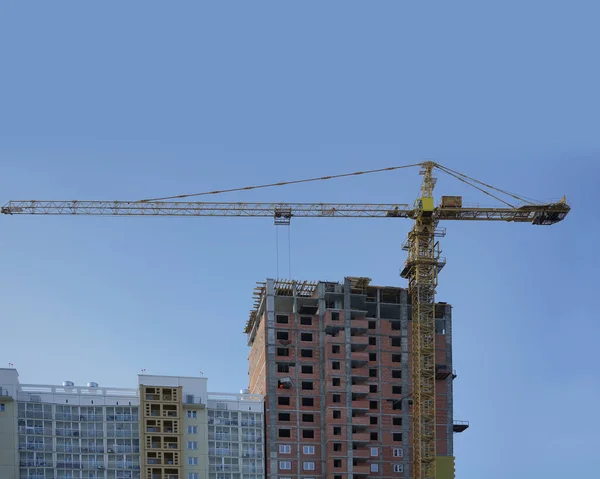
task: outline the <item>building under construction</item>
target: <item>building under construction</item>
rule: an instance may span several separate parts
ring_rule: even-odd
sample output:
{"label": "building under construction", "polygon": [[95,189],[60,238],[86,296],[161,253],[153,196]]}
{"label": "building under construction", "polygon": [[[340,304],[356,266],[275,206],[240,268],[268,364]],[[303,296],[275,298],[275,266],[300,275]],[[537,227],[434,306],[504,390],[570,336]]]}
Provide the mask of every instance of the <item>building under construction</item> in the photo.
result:
{"label": "building under construction", "polygon": [[[411,300],[406,288],[371,286],[370,279],[349,277],[343,283],[267,280],[255,289],[255,304],[245,329],[251,349],[249,357],[249,376],[250,392],[265,395],[265,414],[266,472],[268,478],[310,478],[345,479],[354,477],[385,478],[410,477],[412,412],[411,385]],[[453,382],[451,305],[439,302],[435,306],[436,416],[436,435],[437,477],[454,477],[453,433],[466,429],[466,424],[453,424]]]}

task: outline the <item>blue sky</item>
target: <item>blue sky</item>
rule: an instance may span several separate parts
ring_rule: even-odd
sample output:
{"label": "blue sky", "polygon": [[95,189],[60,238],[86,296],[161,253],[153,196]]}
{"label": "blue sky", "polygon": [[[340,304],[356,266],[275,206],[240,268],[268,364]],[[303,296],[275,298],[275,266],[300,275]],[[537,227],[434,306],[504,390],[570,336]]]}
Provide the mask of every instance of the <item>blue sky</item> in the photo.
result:
{"label": "blue sky", "polygon": [[[597,370],[597,293],[600,130],[598,2],[408,2],[100,2],[59,2],[3,2],[0,11],[0,202],[16,199],[136,199],[363,170],[432,159],[487,182],[538,199],[554,199],[566,194],[574,210],[565,222],[550,228],[511,224],[450,223],[443,244],[448,263],[441,276],[438,298],[454,304],[455,416],[472,422],[470,430],[456,437],[457,474],[464,479],[579,477],[597,470],[598,405],[600,386]],[[113,386],[134,386],[138,372],[192,375],[204,370],[212,390],[235,391],[247,385],[247,351],[241,332],[252,304],[253,283],[277,275],[276,232],[270,219],[39,217],[0,217],[0,362],[16,364],[24,382],[94,381]],[[377,284],[404,285],[397,273],[405,258],[400,247],[410,226],[409,220],[295,220],[289,229],[279,229],[280,273],[304,279],[342,280],[345,275],[369,275]],[[371,176],[225,195],[223,201],[327,201],[411,203],[417,195],[420,179],[415,169]],[[440,177],[436,194],[464,194],[466,202],[494,203],[449,177]],[[291,259],[286,253],[290,233]],[[176,348],[164,339],[175,337]]]}

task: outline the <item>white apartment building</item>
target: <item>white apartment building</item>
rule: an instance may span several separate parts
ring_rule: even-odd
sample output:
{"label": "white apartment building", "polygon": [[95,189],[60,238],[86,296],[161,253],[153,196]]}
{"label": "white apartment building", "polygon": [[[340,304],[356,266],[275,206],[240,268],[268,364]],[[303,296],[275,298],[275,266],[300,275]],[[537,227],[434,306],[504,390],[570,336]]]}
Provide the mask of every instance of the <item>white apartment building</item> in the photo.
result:
{"label": "white apartment building", "polygon": [[0,369],[0,479],[257,479],[264,477],[263,400],[261,395],[214,393],[207,392],[207,378],[139,375],[137,388],[127,389],[105,387],[91,382],[82,387],[65,380],[62,385],[21,384],[16,369]]}

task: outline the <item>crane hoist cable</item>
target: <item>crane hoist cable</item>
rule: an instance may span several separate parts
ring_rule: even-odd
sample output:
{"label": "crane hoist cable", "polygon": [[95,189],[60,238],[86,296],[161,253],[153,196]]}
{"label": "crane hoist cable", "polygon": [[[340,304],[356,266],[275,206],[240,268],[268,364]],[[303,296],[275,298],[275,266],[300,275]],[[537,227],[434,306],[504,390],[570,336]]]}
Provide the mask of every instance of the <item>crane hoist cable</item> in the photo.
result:
{"label": "crane hoist cable", "polygon": [[407,165],[396,166],[349,173],[310,178],[306,179],[297,180],[250,186],[219,190],[210,191],[190,194],[186,194],[171,196],[139,200],[139,202],[145,202],[158,201],[187,198],[191,197],[209,195],[266,188],[280,186],[326,180],[347,177],[383,172],[419,166],[422,164],[420,163]]}

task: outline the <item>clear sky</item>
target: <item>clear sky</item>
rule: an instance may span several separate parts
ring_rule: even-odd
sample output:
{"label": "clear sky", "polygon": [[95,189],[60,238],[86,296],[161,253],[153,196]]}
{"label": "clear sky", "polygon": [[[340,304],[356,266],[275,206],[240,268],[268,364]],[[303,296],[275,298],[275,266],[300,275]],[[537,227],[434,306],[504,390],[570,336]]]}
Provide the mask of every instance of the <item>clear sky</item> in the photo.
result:
{"label": "clear sky", "polygon": [[[599,2],[345,1],[317,2],[78,2],[1,2],[0,11],[0,199],[136,199],[363,170],[431,159],[490,183],[540,200],[567,196],[574,209],[565,222],[549,228],[514,224],[450,223],[443,244],[448,263],[441,276],[438,299],[454,304],[455,417],[471,421],[471,429],[456,438],[457,474],[462,479],[590,477],[598,467],[599,400],[597,279],[600,133]],[[251,306],[254,283],[277,275],[276,229],[268,219],[40,217],[0,217],[0,367],[14,362],[24,382],[96,381],[105,385],[132,387],[142,367],[150,374],[207,375],[211,390],[236,391],[247,385],[247,348],[242,330]],[[406,285],[397,274],[405,258],[401,245],[411,225],[407,220],[298,219],[279,230],[279,274],[304,279],[343,280],[344,276],[370,276],[375,284]],[[327,201],[413,203],[421,181],[415,169],[390,173],[222,196],[221,201]],[[435,194],[464,194],[466,202],[495,203],[451,178],[441,177]]]}

